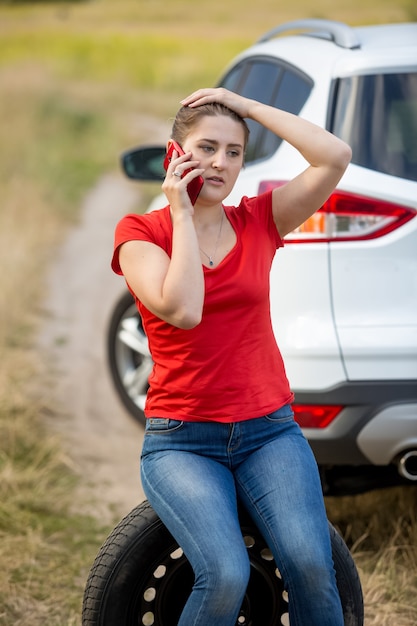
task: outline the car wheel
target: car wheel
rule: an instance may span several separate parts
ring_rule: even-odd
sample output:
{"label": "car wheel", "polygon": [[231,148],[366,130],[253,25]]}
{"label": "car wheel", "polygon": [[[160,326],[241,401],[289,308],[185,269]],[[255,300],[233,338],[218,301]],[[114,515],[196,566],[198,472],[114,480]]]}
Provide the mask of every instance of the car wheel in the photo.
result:
{"label": "car wheel", "polygon": [[143,330],[141,319],[131,294],[127,290],[117,302],[112,312],[107,335],[107,350],[108,360],[111,376],[117,392],[124,405],[131,414],[142,423],[145,423],[144,408],[148,384],[148,378],[153,365],[149,350],[147,338]]}
{"label": "car wheel", "polygon": [[[175,626],[194,582],[192,570],[182,551],[146,500],[130,512],[115,528],[101,548],[90,571],[84,594],[82,621],[82,626]],[[241,514],[241,528],[248,550],[251,566],[250,580],[236,626],[275,626],[289,623],[288,612],[288,599],[272,556],[262,537],[246,513]],[[359,577],[352,557],[344,541],[330,524],[331,540],[338,587],[343,607],[346,626],[362,626],[364,617],[362,592]]]}

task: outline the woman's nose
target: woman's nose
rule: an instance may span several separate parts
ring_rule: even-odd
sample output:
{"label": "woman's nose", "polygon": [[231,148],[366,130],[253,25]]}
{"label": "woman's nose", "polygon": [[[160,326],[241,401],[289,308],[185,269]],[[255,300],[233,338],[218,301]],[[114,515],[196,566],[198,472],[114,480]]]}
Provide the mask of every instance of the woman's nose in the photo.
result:
{"label": "woman's nose", "polygon": [[214,156],[213,161],[213,165],[212,163],[213,168],[218,169],[222,169],[225,167],[226,161],[226,156],[225,152],[218,150]]}

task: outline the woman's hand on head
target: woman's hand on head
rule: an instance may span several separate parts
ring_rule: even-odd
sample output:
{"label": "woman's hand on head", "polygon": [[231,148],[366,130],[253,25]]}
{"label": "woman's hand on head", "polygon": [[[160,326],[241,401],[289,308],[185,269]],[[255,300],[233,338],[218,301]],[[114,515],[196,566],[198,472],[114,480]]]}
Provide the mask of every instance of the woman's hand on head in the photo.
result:
{"label": "woman's hand on head", "polygon": [[196,107],[206,104],[216,102],[225,106],[232,110],[243,118],[250,117],[250,108],[254,101],[239,95],[223,88],[203,88],[194,92],[180,102],[183,106]]}

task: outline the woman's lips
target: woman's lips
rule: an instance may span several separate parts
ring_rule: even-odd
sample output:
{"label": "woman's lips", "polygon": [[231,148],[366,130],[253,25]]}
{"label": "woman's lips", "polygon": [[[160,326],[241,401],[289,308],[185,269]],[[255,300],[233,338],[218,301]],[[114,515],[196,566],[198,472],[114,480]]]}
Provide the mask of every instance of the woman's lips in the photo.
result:
{"label": "woman's lips", "polygon": [[206,178],[206,180],[218,185],[223,184],[224,184],[224,179],[221,177],[215,176],[210,177]]}

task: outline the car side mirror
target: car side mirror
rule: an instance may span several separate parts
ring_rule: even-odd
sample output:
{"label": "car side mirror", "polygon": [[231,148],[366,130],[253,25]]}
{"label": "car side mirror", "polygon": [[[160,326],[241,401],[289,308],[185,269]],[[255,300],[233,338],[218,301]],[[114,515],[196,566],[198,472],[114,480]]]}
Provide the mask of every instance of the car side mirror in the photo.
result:
{"label": "car side mirror", "polygon": [[127,177],[132,179],[151,182],[154,181],[163,181],[165,177],[165,171],[163,166],[166,150],[164,146],[144,146],[124,152],[121,156],[121,167]]}

